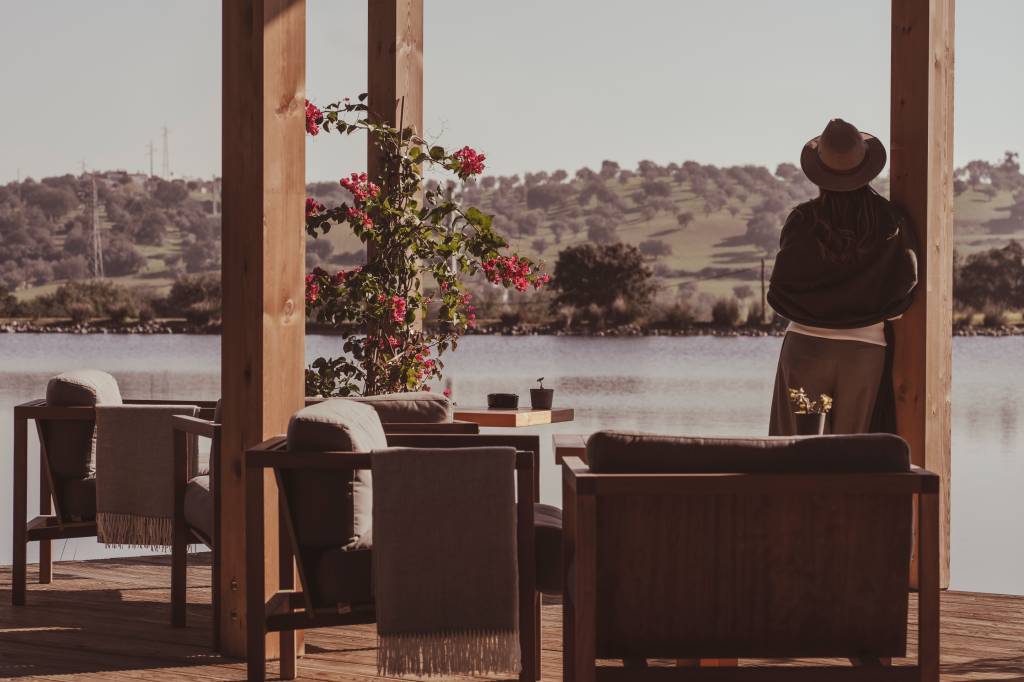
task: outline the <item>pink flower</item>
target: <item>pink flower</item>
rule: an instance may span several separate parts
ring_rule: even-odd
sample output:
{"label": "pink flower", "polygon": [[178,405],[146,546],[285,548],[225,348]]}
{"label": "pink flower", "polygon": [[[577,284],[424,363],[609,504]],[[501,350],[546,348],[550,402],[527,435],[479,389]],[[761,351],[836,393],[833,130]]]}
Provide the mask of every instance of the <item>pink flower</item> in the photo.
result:
{"label": "pink flower", "polygon": [[479,154],[470,147],[466,146],[452,154],[452,158],[456,161],[456,165],[454,169],[460,178],[465,179],[471,176],[479,174],[483,172],[484,168],[485,155]]}
{"label": "pink flower", "polygon": [[323,121],[323,115],[321,111],[317,106],[313,104],[307,99],[305,102],[306,132],[310,135],[316,136],[320,131],[320,125]]}
{"label": "pink flower", "polygon": [[545,281],[546,275],[539,275],[531,270],[531,263],[525,258],[521,258],[514,254],[510,256],[499,256],[486,261],[482,265],[486,278],[493,283],[508,287],[512,287],[521,292],[526,291],[532,281],[535,288],[539,288]]}
{"label": "pink flower", "polygon": [[405,299],[399,296],[391,296],[391,317],[394,322],[403,322],[405,319],[407,311],[407,303]]}
{"label": "pink flower", "polygon": [[450,398],[451,398],[452,394],[452,391],[450,387],[446,387],[442,392],[445,397]]}
{"label": "pink flower", "polygon": [[333,276],[334,283],[339,286],[343,284],[346,278],[346,274],[344,270],[340,270]]}
{"label": "pink flower", "polygon": [[306,197],[305,213],[307,218],[317,216],[327,209],[325,205],[310,197]]}
{"label": "pink flower", "polygon": [[347,219],[352,226],[361,225],[367,229],[372,229],[373,225],[373,221],[366,211],[353,207],[349,207],[346,212]]}
{"label": "pink flower", "polygon": [[352,194],[357,205],[361,205],[369,198],[377,198],[380,192],[380,187],[369,181],[366,173],[351,173],[349,178],[341,178],[340,185]]}
{"label": "pink flower", "polygon": [[319,297],[319,286],[316,280],[316,276],[313,274],[308,274],[305,279],[305,302],[308,304],[313,304],[317,302]]}

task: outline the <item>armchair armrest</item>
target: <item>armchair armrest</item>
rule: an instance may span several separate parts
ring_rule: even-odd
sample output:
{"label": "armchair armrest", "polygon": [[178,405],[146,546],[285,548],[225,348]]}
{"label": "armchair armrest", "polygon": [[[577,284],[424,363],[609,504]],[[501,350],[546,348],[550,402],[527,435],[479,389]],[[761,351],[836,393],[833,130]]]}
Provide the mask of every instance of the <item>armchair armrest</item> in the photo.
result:
{"label": "armchair armrest", "polygon": [[447,423],[421,423],[413,422],[405,423],[395,422],[382,424],[386,434],[479,434],[479,425],[472,422],[455,421]]}
{"label": "armchair armrest", "polygon": [[174,415],[172,418],[172,428],[176,431],[211,439],[217,435],[221,427],[219,423],[191,416],[181,415]]}

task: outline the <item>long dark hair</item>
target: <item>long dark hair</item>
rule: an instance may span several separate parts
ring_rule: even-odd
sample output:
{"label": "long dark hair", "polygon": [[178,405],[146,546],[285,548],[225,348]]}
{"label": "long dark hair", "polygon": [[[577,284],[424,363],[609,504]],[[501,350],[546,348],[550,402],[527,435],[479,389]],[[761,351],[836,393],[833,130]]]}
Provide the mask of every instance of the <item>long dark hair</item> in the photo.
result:
{"label": "long dark hair", "polygon": [[821,189],[818,197],[808,202],[811,215],[812,232],[817,240],[825,260],[845,264],[857,262],[866,254],[871,252],[880,241],[892,238],[898,232],[898,222],[889,202],[868,185],[852,191],[834,191]]}

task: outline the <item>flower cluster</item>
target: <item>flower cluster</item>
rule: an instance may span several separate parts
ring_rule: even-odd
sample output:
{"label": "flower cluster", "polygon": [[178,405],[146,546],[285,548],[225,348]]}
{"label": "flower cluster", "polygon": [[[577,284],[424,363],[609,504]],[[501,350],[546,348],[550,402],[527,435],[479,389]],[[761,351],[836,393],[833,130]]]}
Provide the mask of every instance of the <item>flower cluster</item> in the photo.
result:
{"label": "flower cluster", "polygon": [[306,131],[309,135],[315,136],[319,133],[321,125],[324,119],[322,111],[307,99],[305,103]]}
{"label": "flower cluster", "polygon": [[326,210],[326,206],[315,199],[311,197],[307,197],[305,207],[305,213],[306,217],[311,217],[318,216]]}
{"label": "flower cluster", "polygon": [[392,321],[400,323],[404,321],[407,313],[407,302],[405,298],[396,295],[391,297],[390,303],[391,317]]}
{"label": "flower cluster", "polygon": [[478,153],[473,149],[465,145],[463,148],[453,153],[452,157],[454,161],[453,168],[459,177],[463,179],[482,173],[484,170],[485,155]]}
{"label": "flower cluster", "polygon": [[340,179],[340,185],[352,194],[357,204],[362,204],[369,198],[377,198],[380,192],[379,186],[374,183],[369,181],[366,173],[351,173],[349,177]]}
{"label": "flower cluster", "polygon": [[371,229],[373,226],[373,221],[369,214],[365,210],[354,207],[349,207],[346,212],[346,216],[350,224],[354,226],[359,225],[367,229]]}
{"label": "flower cluster", "polygon": [[820,394],[819,401],[815,401],[809,398],[803,387],[796,389],[793,388],[789,389],[789,398],[795,414],[827,414],[832,410],[833,400],[828,394]]}
{"label": "flower cluster", "polygon": [[305,279],[305,301],[307,305],[311,305],[317,303],[319,299],[319,284],[317,281],[317,276],[314,274],[308,274]]}
{"label": "flower cluster", "polygon": [[527,290],[531,283],[535,289],[538,289],[550,280],[550,276],[534,272],[531,261],[513,254],[509,256],[497,256],[482,263],[482,268],[487,279],[492,283],[508,287],[513,287],[518,291],[522,292]]}

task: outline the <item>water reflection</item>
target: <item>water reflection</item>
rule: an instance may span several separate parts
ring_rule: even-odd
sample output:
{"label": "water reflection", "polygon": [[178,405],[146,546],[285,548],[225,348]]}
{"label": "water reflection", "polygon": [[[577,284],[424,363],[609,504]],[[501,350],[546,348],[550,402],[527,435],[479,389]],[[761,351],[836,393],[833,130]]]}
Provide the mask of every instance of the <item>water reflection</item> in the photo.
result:
{"label": "water reflection", "polygon": [[[552,431],[586,433],[605,427],[679,434],[758,435],[765,434],[779,338],[646,338],[614,339],[473,337],[465,340],[446,363],[456,399],[462,405],[483,405],[488,391],[517,391],[524,404],[537,376],[556,389],[555,403],[576,408],[575,423],[532,429],[542,437],[542,499],[557,503],[560,499],[560,484],[547,437]],[[952,578],[954,588],[1024,594],[1024,543],[1020,543],[1019,519],[1024,518],[1024,457],[1024,392],[1014,371],[1024,357],[1024,338],[959,338],[954,341],[952,522]],[[179,398],[212,399],[218,397],[220,346],[218,337],[154,336],[43,336],[9,335],[0,338],[0,450],[0,489],[4,500],[10,500],[10,457],[12,405],[41,395],[47,378],[58,371],[87,365],[114,372],[126,396],[156,399]],[[55,556],[86,558],[112,554],[90,539],[57,543]],[[308,357],[335,352],[337,339],[311,336],[307,341]],[[5,514],[0,531],[0,562],[10,562],[10,517]],[[36,471],[37,445],[32,430],[31,473]],[[30,509],[38,504],[34,485],[30,485]]]}

